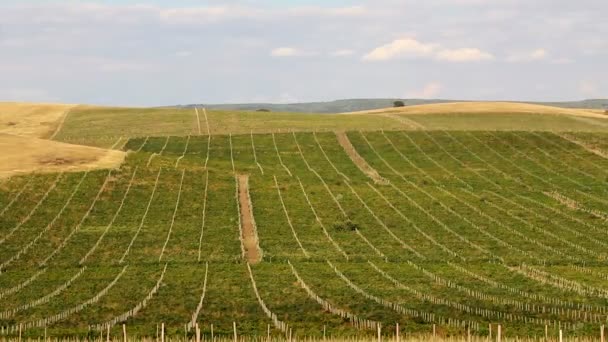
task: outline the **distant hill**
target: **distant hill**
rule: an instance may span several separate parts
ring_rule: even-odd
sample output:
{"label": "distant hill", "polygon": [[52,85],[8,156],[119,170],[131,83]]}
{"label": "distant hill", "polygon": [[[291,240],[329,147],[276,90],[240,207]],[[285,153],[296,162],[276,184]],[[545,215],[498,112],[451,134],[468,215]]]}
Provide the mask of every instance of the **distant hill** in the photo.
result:
{"label": "distant hill", "polygon": [[[288,104],[254,103],[234,104],[194,104],[178,106],[183,108],[204,107],[211,109],[252,111],[264,109],[276,112],[324,113],[337,113],[363,111],[392,107],[394,102],[398,100],[403,101],[406,106],[441,103],[452,102],[464,102],[457,100],[453,100],[433,99],[429,100],[415,99],[347,99],[325,102],[296,103]],[[567,108],[602,109],[608,107],[608,99],[589,99],[589,100],[565,102],[522,102],[525,103],[536,104]]]}

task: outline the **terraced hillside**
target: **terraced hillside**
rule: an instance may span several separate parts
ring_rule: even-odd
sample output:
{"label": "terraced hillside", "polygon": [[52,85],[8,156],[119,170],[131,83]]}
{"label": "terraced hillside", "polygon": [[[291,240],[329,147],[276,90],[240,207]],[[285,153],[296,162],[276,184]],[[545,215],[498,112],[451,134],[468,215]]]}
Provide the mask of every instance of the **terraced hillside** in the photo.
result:
{"label": "terraced hillside", "polygon": [[[238,335],[265,336],[270,325],[272,335],[316,336],[373,336],[379,323],[386,334],[393,334],[397,322],[404,334],[429,333],[435,323],[438,334],[489,334],[489,327],[501,323],[507,336],[556,335],[561,328],[567,336],[598,335],[600,326],[608,321],[608,159],[605,133],[575,133],[399,131],[252,134],[203,136],[208,131],[195,122],[189,136],[158,136],[124,139],[124,150],[132,151],[118,170],[13,177],[0,184],[0,335],[42,337],[46,328],[49,336],[98,336],[110,326],[114,335],[120,334],[119,323],[126,323],[131,334],[154,336],[162,322],[171,336],[191,335],[197,322],[205,336],[232,336],[235,321]],[[67,140],[71,120],[57,138]]]}

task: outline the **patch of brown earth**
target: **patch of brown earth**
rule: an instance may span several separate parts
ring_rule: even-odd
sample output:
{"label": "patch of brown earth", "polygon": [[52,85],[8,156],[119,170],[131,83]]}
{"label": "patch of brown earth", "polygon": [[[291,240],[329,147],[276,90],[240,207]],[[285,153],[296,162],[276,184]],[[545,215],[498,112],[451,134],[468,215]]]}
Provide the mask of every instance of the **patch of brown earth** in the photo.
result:
{"label": "patch of brown earth", "polygon": [[241,221],[241,240],[244,248],[246,260],[251,264],[260,263],[262,254],[259,247],[259,243],[255,221],[253,214],[252,204],[249,193],[249,175],[238,175],[238,195]]}
{"label": "patch of brown earth", "polygon": [[96,169],[118,168],[124,159],[127,153],[85,146],[75,145],[40,139],[0,133],[0,178],[20,174],[34,172],[61,172],[80,171]]}
{"label": "patch of brown earth", "polygon": [[377,184],[389,184],[388,180],[384,178],[372,167],[368,164],[364,158],[360,156],[360,155],[350,141],[348,137],[345,132],[335,132],[337,139],[339,143],[352,161],[362,172],[370,178]]}
{"label": "patch of brown earth", "polygon": [[39,138],[47,138],[59,131],[69,111],[75,105],[51,104],[17,103],[10,102],[0,102],[0,133],[4,133]]}

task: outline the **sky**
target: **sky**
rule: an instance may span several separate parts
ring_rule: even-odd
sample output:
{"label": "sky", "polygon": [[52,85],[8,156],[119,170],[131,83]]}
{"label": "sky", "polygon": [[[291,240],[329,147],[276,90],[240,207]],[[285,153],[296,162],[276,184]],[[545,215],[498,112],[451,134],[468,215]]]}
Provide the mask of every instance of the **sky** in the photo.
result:
{"label": "sky", "polygon": [[183,0],[161,1],[114,0],[100,1],[2,0],[0,4],[0,101],[21,101],[143,106],[207,103],[269,102],[280,103],[319,101],[350,98],[429,98],[483,100],[559,101],[608,97],[608,1],[602,0],[293,0]]}

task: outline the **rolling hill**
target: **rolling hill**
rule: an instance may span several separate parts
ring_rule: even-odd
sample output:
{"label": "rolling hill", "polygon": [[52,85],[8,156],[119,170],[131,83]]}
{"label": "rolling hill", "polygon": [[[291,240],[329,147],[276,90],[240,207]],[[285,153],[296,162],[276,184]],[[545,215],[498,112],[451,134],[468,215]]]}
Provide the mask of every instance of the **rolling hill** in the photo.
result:
{"label": "rolling hill", "polygon": [[398,332],[407,338],[487,341],[500,325],[510,339],[521,340],[529,336],[595,338],[606,319],[608,206],[606,183],[608,179],[608,120],[593,111],[507,103],[461,103],[426,105],[353,114],[264,113],[180,108],[113,108],[78,106],[39,125],[29,124],[27,131],[54,139],[0,134],[1,171],[26,171],[23,165],[48,157],[53,165],[74,157],[74,164],[113,159],[96,169],[67,167],[32,173],[18,173],[0,180],[0,338],[37,340],[42,338],[120,340],[126,332],[131,339],[154,339],[162,326],[168,339],[221,340],[268,338],[275,340],[344,339],[390,339]]}

